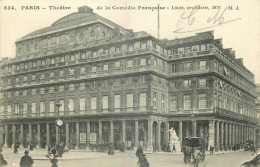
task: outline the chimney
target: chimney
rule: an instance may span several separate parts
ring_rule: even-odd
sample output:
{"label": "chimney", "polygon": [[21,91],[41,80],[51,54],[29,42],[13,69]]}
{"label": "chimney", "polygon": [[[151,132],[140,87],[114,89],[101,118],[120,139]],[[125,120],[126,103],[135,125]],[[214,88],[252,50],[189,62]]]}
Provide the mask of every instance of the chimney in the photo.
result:
{"label": "chimney", "polygon": [[87,6],[83,6],[78,8],[78,12],[83,13],[93,13],[93,9]]}

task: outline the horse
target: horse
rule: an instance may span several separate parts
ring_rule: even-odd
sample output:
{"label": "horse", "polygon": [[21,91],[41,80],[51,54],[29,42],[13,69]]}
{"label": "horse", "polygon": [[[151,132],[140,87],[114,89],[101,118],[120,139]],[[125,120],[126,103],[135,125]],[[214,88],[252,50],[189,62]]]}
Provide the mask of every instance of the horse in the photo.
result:
{"label": "horse", "polygon": [[190,164],[191,160],[192,148],[188,146],[183,146],[184,160],[185,165],[188,161]]}

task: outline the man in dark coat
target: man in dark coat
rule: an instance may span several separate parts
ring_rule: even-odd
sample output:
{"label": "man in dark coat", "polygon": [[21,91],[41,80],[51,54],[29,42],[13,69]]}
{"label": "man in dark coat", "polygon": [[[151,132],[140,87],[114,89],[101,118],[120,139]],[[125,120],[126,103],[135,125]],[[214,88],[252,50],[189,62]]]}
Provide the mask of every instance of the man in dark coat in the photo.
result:
{"label": "man in dark coat", "polygon": [[139,160],[137,164],[140,166],[138,167],[149,167],[149,164],[146,158],[144,153],[141,153],[139,156]]}
{"label": "man in dark coat", "polygon": [[25,155],[21,158],[20,163],[20,167],[32,167],[32,165],[34,162],[30,156],[28,155],[29,153],[30,152],[26,150],[24,153]]}
{"label": "man in dark coat", "polygon": [[143,154],[143,151],[141,146],[138,146],[138,147],[136,151],[136,157],[139,157],[142,152]]}
{"label": "man in dark coat", "polygon": [[210,155],[213,155],[214,148],[211,144],[210,147]]}

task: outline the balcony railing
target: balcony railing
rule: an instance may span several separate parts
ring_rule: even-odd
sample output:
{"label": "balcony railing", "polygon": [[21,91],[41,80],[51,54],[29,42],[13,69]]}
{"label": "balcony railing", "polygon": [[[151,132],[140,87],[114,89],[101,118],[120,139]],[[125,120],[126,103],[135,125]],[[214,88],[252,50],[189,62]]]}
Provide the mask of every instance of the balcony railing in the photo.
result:
{"label": "balcony railing", "polygon": [[[129,107],[125,108],[121,108],[105,109],[96,109],[82,110],[64,111],[60,111],[59,114],[60,117],[80,116],[85,115],[96,115],[109,114],[128,113],[141,113],[150,112],[154,111],[147,107]],[[41,113],[37,112],[38,113],[15,114],[1,114],[0,116],[0,120],[7,119],[11,119],[30,118],[34,118],[53,117],[58,117],[58,113],[56,112],[49,112]]]}
{"label": "balcony railing", "polygon": [[219,115],[230,117],[237,119],[243,120],[254,123],[257,123],[257,118],[252,117],[245,115],[239,114],[239,113],[224,109],[218,108],[214,108],[215,113]]}

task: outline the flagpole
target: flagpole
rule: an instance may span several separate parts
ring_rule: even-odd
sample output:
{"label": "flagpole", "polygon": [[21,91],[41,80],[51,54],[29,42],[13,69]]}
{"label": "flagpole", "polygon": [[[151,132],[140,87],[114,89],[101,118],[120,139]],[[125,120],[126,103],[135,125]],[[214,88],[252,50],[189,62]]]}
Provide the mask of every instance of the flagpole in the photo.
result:
{"label": "flagpole", "polygon": [[158,25],[157,29],[158,27],[158,33],[157,31],[158,35],[157,39],[161,38],[160,37],[160,33],[159,35],[160,29],[160,21],[159,8],[160,7],[158,3],[158,18],[157,19]]}

